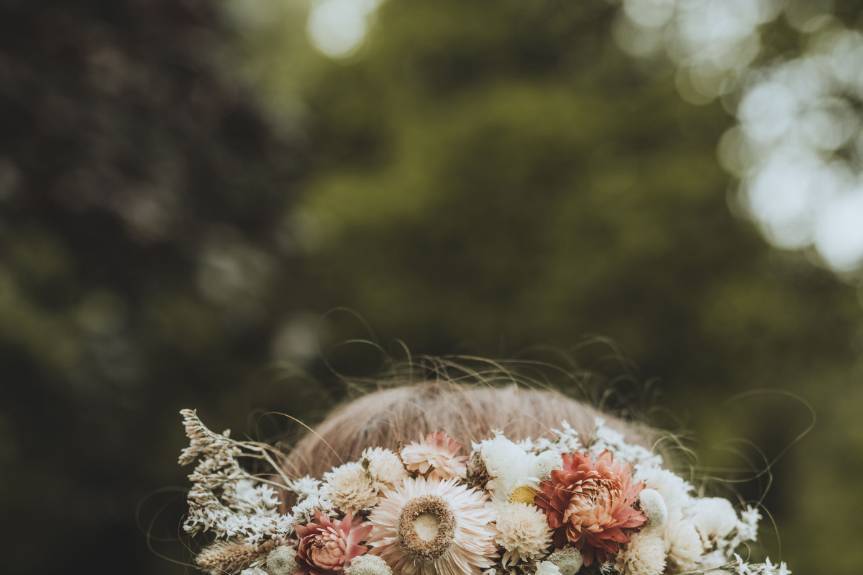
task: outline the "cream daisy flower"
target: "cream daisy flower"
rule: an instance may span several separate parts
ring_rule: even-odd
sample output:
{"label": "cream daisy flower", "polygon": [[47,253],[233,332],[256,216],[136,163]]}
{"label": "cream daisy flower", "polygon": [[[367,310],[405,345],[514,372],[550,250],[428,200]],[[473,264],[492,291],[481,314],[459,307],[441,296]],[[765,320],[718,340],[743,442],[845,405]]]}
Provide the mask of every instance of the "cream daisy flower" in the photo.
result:
{"label": "cream daisy flower", "polygon": [[377,503],[378,497],[377,490],[372,484],[371,479],[362,465],[356,462],[350,462],[342,465],[325,474],[321,493],[339,509],[343,511],[358,511],[371,508]]}
{"label": "cream daisy flower", "polygon": [[495,515],[485,494],[467,487],[453,479],[441,480],[420,478],[406,480],[396,489],[385,494],[368,519],[374,527],[367,543],[373,547],[373,553],[382,557],[398,575],[479,575],[485,570],[493,566],[496,555],[494,520]]}
{"label": "cream daisy flower", "polygon": [[504,549],[501,563],[505,568],[512,564],[537,560],[542,556],[551,544],[551,532],[545,514],[535,506],[522,503],[504,503],[496,506],[497,518],[496,526],[497,530],[496,543]]}
{"label": "cream daisy flower", "polygon": [[375,447],[364,450],[361,459],[362,464],[367,470],[371,478],[373,485],[378,491],[382,491],[393,488],[406,478],[407,474],[404,465],[398,455],[392,451],[387,449]]}
{"label": "cream daisy flower", "polygon": [[665,542],[661,534],[654,530],[645,530],[634,535],[624,551],[618,559],[620,565],[619,571],[628,575],[661,575],[665,572],[666,564],[666,551]]}

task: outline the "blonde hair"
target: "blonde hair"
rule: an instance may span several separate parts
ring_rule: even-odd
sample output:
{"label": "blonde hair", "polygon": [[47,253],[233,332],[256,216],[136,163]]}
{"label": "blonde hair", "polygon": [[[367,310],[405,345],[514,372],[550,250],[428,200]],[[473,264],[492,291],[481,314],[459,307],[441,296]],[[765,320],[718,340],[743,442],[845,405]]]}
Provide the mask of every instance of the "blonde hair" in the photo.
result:
{"label": "blonde hair", "polygon": [[382,389],[359,397],[334,410],[323,422],[309,431],[287,455],[286,471],[295,477],[306,475],[318,477],[331,468],[345,462],[359,459],[363,450],[368,447],[383,447],[395,450],[432,432],[443,431],[467,446],[472,442],[487,438],[497,429],[513,440],[545,436],[564,421],[568,422],[584,437],[589,438],[594,432],[596,416],[602,415],[609,426],[623,433],[627,441],[648,447],[655,435],[649,427],[635,423],[627,423],[554,390],[529,388],[516,384],[500,387],[443,380],[434,380]]}

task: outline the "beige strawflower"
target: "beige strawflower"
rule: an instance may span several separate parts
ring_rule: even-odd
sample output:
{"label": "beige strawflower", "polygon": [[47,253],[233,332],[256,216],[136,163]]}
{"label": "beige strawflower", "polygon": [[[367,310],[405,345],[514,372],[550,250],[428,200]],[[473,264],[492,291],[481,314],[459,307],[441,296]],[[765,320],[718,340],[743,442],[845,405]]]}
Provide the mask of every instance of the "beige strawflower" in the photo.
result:
{"label": "beige strawflower", "polygon": [[373,527],[368,543],[373,549],[372,553],[381,557],[398,575],[479,575],[485,570],[492,567],[497,556],[494,538],[496,534],[494,527],[495,516],[485,493],[467,487],[454,479],[438,480],[420,477],[407,479],[395,489],[386,493],[368,518]]}
{"label": "beige strawflower", "polygon": [[368,448],[362,452],[361,462],[367,471],[370,477],[374,488],[380,491],[391,489],[395,487],[407,478],[407,473],[400,457],[391,450],[383,448],[376,447],[374,448]]}
{"label": "beige strawflower", "polygon": [[324,474],[324,484],[321,489],[321,493],[332,502],[334,506],[344,512],[354,512],[370,508],[377,504],[378,498],[378,491],[373,485],[369,475],[360,463],[352,462],[335,468],[331,471]]}
{"label": "beige strawflower", "polygon": [[503,503],[496,506],[497,518],[497,533],[495,541],[504,551],[501,563],[505,568],[512,564],[534,561],[543,555],[551,543],[551,533],[544,513],[535,506],[522,503]]}
{"label": "beige strawflower", "polygon": [[436,432],[428,435],[422,440],[405,446],[401,451],[401,457],[407,469],[412,472],[434,479],[466,478],[467,473],[467,456],[460,454],[462,448],[461,444],[443,432]]}

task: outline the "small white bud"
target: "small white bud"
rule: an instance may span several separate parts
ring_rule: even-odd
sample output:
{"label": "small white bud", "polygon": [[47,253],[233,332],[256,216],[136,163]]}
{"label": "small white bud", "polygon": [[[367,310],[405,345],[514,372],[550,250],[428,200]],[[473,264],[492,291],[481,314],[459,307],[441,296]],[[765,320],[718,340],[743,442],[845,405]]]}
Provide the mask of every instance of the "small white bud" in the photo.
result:
{"label": "small white bud", "polygon": [[660,527],[666,524],[668,513],[667,507],[663,498],[659,492],[653,489],[645,489],[640,492],[639,499],[641,508],[648,520],[650,527]]}
{"label": "small white bud", "polygon": [[538,564],[534,575],[562,575],[560,570],[557,565],[556,565],[550,561],[543,561]]}
{"label": "small white bud", "polygon": [[350,564],[345,570],[345,575],[392,575],[392,571],[388,564],[379,556],[367,554],[359,556],[353,559]]}
{"label": "small white bud", "polygon": [[552,562],[559,568],[561,575],[576,575],[583,565],[583,558],[579,550],[573,547],[565,547],[555,551],[548,557],[548,561]]}
{"label": "small white bud", "polygon": [[274,548],[269,554],[266,560],[266,565],[270,575],[292,575],[297,570],[296,553],[296,549],[285,545]]}

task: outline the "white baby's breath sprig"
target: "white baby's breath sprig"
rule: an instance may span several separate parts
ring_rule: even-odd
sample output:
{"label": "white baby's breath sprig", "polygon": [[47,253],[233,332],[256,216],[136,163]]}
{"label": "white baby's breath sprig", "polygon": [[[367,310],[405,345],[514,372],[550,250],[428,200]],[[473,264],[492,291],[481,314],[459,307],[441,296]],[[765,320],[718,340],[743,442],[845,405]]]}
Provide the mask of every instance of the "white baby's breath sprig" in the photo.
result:
{"label": "white baby's breath sprig", "polygon": [[569,453],[577,451],[582,451],[584,448],[578,433],[567,421],[561,421],[561,428],[551,429],[552,438],[543,437],[536,439],[532,442],[532,449],[537,453],[551,450],[560,453]]}
{"label": "white baby's breath sprig", "polygon": [[334,508],[333,502],[325,495],[322,482],[308,477],[304,477],[291,483],[290,488],[297,496],[297,502],[292,508],[291,513],[295,521],[302,523],[307,523],[311,521],[317,513],[323,513],[326,515],[332,515]]}
{"label": "white baby's breath sprig", "polygon": [[734,554],[734,564],[728,567],[733,569],[733,573],[737,575],[791,575],[791,571],[783,561],[778,564],[773,564],[769,558],[762,563],[748,563],[738,555]]}
{"label": "white baby's breath sprig", "polygon": [[184,525],[184,530],[192,535],[203,532],[210,532],[218,539],[238,539],[250,545],[255,545],[267,540],[276,540],[286,537],[292,530],[293,518],[279,513],[277,493],[274,488],[285,488],[286,484],[249,473],[240,465],[239,460],[244,457],[263,461],[269,465],[273,477],[285,477],[269,446],[253,442],[243,442],[231,439],[228,431],[218,434],[207,428],[193,410],[182,410],[183,424],[191,444],[180,453],[179,462],[184,465],[198,462],[188,477],[192,484],[187,497],[189,509]]}
{"label": "white baby's breath sprig", "polygon": [[608,426],[604,418],[598,417],[595,420],[595,437],[589,449],[592,454],[597,455],[607,450],[613,452],[616,458],[640,467],[660,467],[663,461],[661,456],[639,445],[628,443],[620,432]]}

